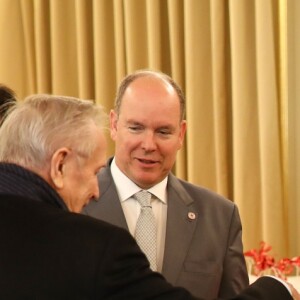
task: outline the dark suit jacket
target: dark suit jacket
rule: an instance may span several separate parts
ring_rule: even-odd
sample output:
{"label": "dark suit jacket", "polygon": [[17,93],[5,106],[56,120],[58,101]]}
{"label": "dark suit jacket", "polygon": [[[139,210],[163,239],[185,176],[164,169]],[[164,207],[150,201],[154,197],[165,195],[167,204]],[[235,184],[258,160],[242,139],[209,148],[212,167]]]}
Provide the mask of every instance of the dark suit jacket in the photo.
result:
{"label": "dark suit jacket", "polygon": [[40,300],[49,299],[55,300],[62,299],[66,300],[105,299],[148,299],[193,299],[184,290],[174,290],[159,274],[151,272],[148,267],[148,262],[137,246],[134,240],[126,231],[103,222],[86,216],[70,213],[37,201],[17,196],[0,195],[0,299]]}
{"label": "dark suit jacket", "polygon": [[[71,299],[76,300],[92,299],[111,300],[133,300],[137,299],[174,300],[179,299],[184,300],[195,299],[181,288],[174,288],[169,284],[157,273],[151,272],[146,258],[141,252],[134,240],[127,231],[90,217],[68,212],[63,202],[56,192],[41,178],[33,173],[14,165],[0,163],[0,299],[11,300],[49,300]],[[258,281],[235,300],[290,300],[291,297],[286,289],[278,282],[271,278],[265,278]]]}
{"label": "dark suit jacket", "polygon": [[[174,175],[169,174],[167,189],[168,201],[167,222],[165,248],[162,273],[167,280],[177,286],[185,287],[196,296],[211,299],[218,297],[225,298],[232,297],[243,289],[248,286],[248,277],[243,252],[241,223],[237,207],[234,203],[208,190],[178,179]],[[110,167],[105,167],[99,175],[100,199],[96,202],[92,202],[85,209],[83,213],[121,227],[128,230],[126,220],[120,203],[115,185],[111,174]],[[197,217],[193,220],[188,217],[188,212],[193,212]],[[110,159],[108,166],[112,163]]]}

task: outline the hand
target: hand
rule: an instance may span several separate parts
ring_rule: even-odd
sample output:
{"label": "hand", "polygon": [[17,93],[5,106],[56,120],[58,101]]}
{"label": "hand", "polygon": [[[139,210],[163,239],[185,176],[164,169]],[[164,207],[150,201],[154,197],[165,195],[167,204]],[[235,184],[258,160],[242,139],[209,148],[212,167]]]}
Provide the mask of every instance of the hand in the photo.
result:
{"label": "hand", "polygon": [[293,287],[293,285],[287,282],[287,283],[291,290],[292,294],[293,300],[300,300],[300,295],[298,291]]}

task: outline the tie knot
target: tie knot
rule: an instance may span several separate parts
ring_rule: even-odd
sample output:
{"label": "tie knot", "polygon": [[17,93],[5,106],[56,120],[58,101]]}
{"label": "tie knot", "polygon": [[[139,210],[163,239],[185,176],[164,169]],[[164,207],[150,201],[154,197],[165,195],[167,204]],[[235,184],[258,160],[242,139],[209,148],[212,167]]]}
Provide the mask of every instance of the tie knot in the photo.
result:
{"label": "tie knot", "polygon": [[151,207],[150,201],[151,199],[151,193],[147,191],[143,190],[138,192],[134,195],[134,196],[137,201],[139,202],[142,207]]}

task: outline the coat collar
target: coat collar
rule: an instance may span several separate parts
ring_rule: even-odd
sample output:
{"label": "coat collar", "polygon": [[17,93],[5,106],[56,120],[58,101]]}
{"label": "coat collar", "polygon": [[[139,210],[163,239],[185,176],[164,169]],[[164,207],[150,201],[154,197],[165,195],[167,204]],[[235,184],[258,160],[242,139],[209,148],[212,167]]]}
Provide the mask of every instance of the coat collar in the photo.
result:
{"label": "coat collar", "polygon": [[41,201],[63,209],[68,211],[68,209],[64,202],[55,190],[41,177],[35,173],[18,165],[10,163],[0,163],[0,194],[6,194],[24,196],[37,201]]}

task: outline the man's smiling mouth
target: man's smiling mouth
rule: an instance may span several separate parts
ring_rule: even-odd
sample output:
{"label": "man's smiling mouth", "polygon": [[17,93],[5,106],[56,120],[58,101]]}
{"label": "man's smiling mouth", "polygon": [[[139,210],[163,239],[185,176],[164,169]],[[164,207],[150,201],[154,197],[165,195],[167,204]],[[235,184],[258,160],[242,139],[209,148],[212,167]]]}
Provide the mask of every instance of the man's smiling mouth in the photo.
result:
{"label": "man's smiling mouth", "polygon": [[150,164],[148,165],[153,164],[157,163],[157,161],[146,159],[142,159],[138,158],[137,160],[142,163],[146,164]]}

